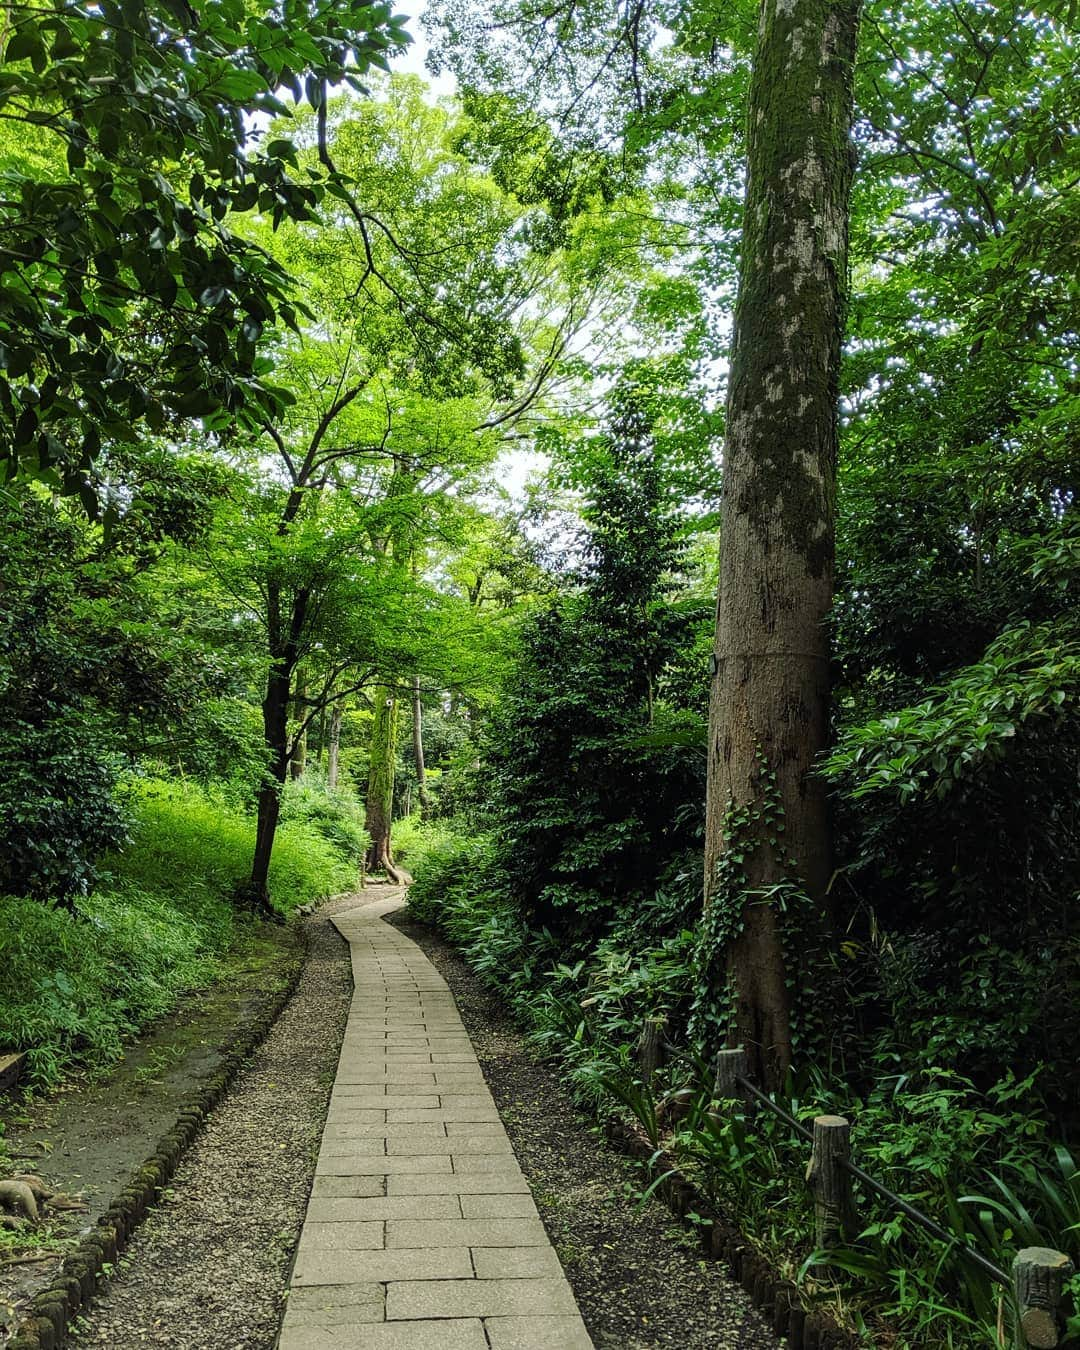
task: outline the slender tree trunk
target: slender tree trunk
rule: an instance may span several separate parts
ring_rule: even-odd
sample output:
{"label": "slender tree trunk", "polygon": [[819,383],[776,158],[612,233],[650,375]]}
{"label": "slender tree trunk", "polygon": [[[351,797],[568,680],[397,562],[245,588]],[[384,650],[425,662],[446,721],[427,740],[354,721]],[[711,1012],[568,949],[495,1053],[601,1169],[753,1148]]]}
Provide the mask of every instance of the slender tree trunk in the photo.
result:
{"label": "slender tree trunk", "polygon": [[420,678],[418,674],[413,678],[412,695],[412,737],[418,796],[421,813],[421,820],[429,820],[431,811],[430,800],[426,786],[426,774],[423,743],[423,729]]}
{"label": "slender tree trunk", "polygon": [[338,784],[340,743],[342,719],[342,710],[340,704],[335,704],[331,714],[328,749],[327,768],[327,785],[330,790],[336,789]]}
{"label": "slender tree trunk", "polygon": [[306,621],[310,592],[301,588],[293,596],[286,611],[280,586],[271,582],[267,588],[267,611],[270,665],[262,707],[265,741],[270,757],[267,779],[262,784],[258,797],[256,839],[250,883],[251,898],[256,905],[270,911],[268,874],[280,811],[281,795],[289,770],[288,720],[292,682],[298,663],[298,642]]}
{"label": "slender tree trunk", "polygon": [[262,907],[269,907],[268,873],[280,810],[281,792],[287,777],[289,759],[288,750],[288,719],[290,675],[287,669],[279,664],[272,668],[262,706],[265,742],[270,752],[269,772],[260,789],[258,797],[256,839],[250,885],[253,902]]}
{"label": "slender tree trunk", "polygon": [[396,883],[403,881],[403,875],[394,865],[391,848],[391,832],[397,741],[397,701],[394,692],[386,686],[376,686],[373,691],[374,712],[369,755],[369,773],[366,804],[366,828],[371,840],[367,861],[367,871],[384,871],[389,879]]}
{"label": "slender tree trunk", "polygon": [[317,771],[321,771],[326,747],[326,733],[327,729],[326,710],[325,706],[320,709],[317,721],[316,734],[315,765]]}
{"label": "slender tree trunk", "polygon": [[[295,741],[290,762],[290,775],[293,781],[301,780],[306,767],[308,735],[306,726]],[[307,714],[307,704],[308,686],[298,672],[296,680],[296,692],[294,702],[294,719],[301,725]]]}
{"label": "slender tree trunk", "polygon": [[[791,980],[798,974],[785,959],[781,913],[766,899],[720,893],[717,864],[736,842],[749,891],[792,879],[822,907],[831,869],[825,789],[810,771],[827,738],[829,652],[824,622],[832,599],[838,379],[846,281],[849,200],[853,161],[850,133],[859,0],[763,0],[749,108],[748,176],[727,412],[720,581],[711,710],[705,877],[705,903],[731,905],[743,924],[726,957],[735,1000],[733,1036],[767,1080],[776,1083],[791,1062]],[[765,806],[771,791],[779,798],[784,819],[769,823]],[[731,839],[731,808],[755,812]]]}

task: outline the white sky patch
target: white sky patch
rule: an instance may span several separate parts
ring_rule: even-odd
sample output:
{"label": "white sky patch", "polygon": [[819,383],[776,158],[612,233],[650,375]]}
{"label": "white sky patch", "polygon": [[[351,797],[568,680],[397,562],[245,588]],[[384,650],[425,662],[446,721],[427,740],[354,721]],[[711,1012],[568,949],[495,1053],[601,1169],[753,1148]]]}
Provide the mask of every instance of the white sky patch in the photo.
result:
{"label": "white sky patch", "polygon": [[431,75],[426,66],[430,45],[422,28],[419,15],[409,15],[407,30],[413,42],[403,53],[390,58],[391,66],[395,73],[414,74],[424,79],[435,98],[452,97],[457,93],[457,80],[451,73],[446,72],[436,77]]}

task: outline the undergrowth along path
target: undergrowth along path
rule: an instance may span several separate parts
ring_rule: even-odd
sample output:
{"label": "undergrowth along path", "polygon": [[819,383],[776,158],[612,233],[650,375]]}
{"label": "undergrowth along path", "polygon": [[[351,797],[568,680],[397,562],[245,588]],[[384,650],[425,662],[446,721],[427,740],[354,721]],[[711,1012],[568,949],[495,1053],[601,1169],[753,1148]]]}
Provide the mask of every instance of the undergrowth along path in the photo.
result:
{"label": "undergrowth along path", "polygon": [[277,1334],[292,1255],[302,1221],[351,992],[348,951],[328,918],[338,908],[363,902],[356,896],[329,903],[307,922],[311,929],[310,953],[294,995],[181,1162],[167,1191],[133,1236],[109,1284],[76,1321],[71,1342],[80,1347],[132,1348],[145,1345],[160,1350],[268,1350]]}
{"label": "undergrowth along path", "polygon": [[446,983],[416,944],[381,919],[401,905],[402,891],[392,891],[376,902],[336,915],[334,922],[351,944],[355,992],[286,1310],[279,1350],[584,1350],[593,1347],[564,1274],[541,1221]]}
{"label": "undergrowth along path", "polygon": [[392,915],[394,925],[418,943],[448,983],[494,1099],[547,1230],[564,1265],[580,1309],[597,1350],[778,1350],[780,1342],[723,1262],[703,1260],[699,1244],[657,1197],[638,1204],[637,1197],[647,1183],[639,1167],[611,1148],[591,1118],[575,1108],[554,1064],[539,1060],[499,997],[435,931],[413,921],[405,910]]}

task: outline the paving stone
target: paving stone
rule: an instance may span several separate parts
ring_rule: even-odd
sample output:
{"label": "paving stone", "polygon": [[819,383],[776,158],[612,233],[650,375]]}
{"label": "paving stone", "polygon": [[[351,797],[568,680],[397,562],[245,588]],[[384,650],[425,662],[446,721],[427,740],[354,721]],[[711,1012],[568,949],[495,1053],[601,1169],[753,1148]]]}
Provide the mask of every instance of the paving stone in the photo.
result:
{"label": "paving stone", "polygon": [[304,1311],[315,1311],[356,1306],[376,1301],[383,1304],[385,1291],[382,1285],[376,1282],[364,1284],[358,1282],[350,1285],[322,1286],[290,1290],[287,1303],[289,1314]]}
{"label": "paving stone", "polygon": [[389,1125],[384,1121],[369,1124],[365,1122],[355,1124],[348,1120],[333,1120],[329,1119],[324,1131],[322,1139],[342,1139],[349,1140],[378,1139],[383,1140],[390,1138],[405,1140],[414,1139],[447,1139],[445,1124],[439,1120],[418,1123]]}
{"label": "paving stone", "polygon": [[512,1152],[500,1153],[492,1153],[488,1152],[476,1154],[455,1150],[453,1157],[453,1170],[457,1173],[498,1172],[519,1172],[516,1158]]}
{"label": "paving stone", "polygon": [[484,1319],[491,1350],[592,1350],[592,1344],[579,1317],[552,1316],[548,1317],[497,1317]]}
{"label": "paving stone", "polygon": [[405,1322],[363,1326],[303,1329],[283,1335],[278,1350],[487,1350],[488,1344],[481,1321],[477,1319],[449,1319],[436,1322]]}
{"label": "paving stone", "polygon": [[472,1252],[474,1270],[478,1279],[559,1278],[563,1276],[563,1271],[555,1250],[549,1245],[521,1246],[501,1246],[473,1247]]}
{"label": "paving stone", "polygon": [[449,1123],[454,1122],[468,1123],[479,1122],[493,1122],[501,1127],[495,1107],[492,1103],[490,1106],[469,1107],[399,1108],[388,1109],[386,1115],[388,1124],[422,1123],[429,1120]]}
{"label": "paving stone", "polygon": [[[409,1280],[387,1284],[386,1320],[456,1317],[467,1317],[573,1315],[577,1310],[566,1279],[542,1279],[499,1280],[455,1279]],[[370,1257],[374,1254],[356,1254]]]}
{"label": "paving stone", "polygon": [[369,1198],[313,1199],[309,1201],[306,1222],[326,1222],[401,1219],[458,1219],[462,1217],[460,1197],[454,1195],[436,1196],[378,1196]]}
{"label": "paving stone", "polygon": [[332,1105],[328,1113],[327,1120],[339,1120],[347,1122],[351,1126],[372,1125],[381,1127],[386,1121],[386,1110],[371,1108],[358,1102],[356,1098],[345,1098],[337,1101]]}
{"label": "paving stone", "polygon": [[355,1155],[346,1157],[330,1156],[321,1151],[316,1167],[316,1175],[360,1176],[365,1175],[403,1175],[419,1173],[451,1173],[451,1159],[445,1155],[405,1156],[392,1157],[385,1156]]}
{"label": "paving stone", "polygon": [[337,1084],[332,1095],[332,1105],[345,1100],[363,1099],[364,1108],[375,1109],[375,1104],[384,1109],[419,1106],[436,1107],[440,1105],[440,1094],[433,1092],[430,1087],[410,1085],[387,1085],[381,1084]]}
{"label": "paving stone", "polygon": [[515,1172],[436,1175],[429,1174],[395,1175],[387,1177],[387,1194],[457,1194],[461,1195],[476,1194],[517,1193],[531,1194],[525,1178],[519,1170]]}
{"label": "paving stone", "polygon": [[424,1283],[430,1280],[451,1282],[464,1280],[475,1283],[470,1253],[467,1247],[455,1248],[428,1248],[418,1249],[303,1253],[298,1252],[292,1278],[293,1287],[320,1285],[341,1285],[396,1281]]}
{"label": "paving stone", "polygon": [[463,1194],[459,1196],[460,1205],[463,1217],[468,1218],[539,1218],[538,1211],[530,1194]]}
{"label": "paving stone", "polygon": [[[324,1133],[319,1157],[386,1156],[386,1140],[381,1136],[374,1138],[344,1138]],[[449,1139],[435,1142],[450,1143]]]}
{"label": "paving stone", "polygon": [[[309,1212],[305,1218],[299,1251],[306,1254],[310,1252],[346,1250],[375,1250],[385,1248],[385,1223],[376,1220],[370,1221],[349,1220],[326,1222],[316,1220]],[[347,1202],[355,1205],[363,1202],[357,1201]]]}
{"label": "paving stone", "polygon": [[379,1197],[385,1194],[386,1181],[383,1177],[361,1176],[316,1176],[313,1183],[312,1198],[340,1198]]}
{"label": "paving stone", "polygon": [[505,1219],[448,1220],[426,1219],[391,1221],[387,1224],[386,1248],[407,1248],[457,1246],[483,1247],[548,1246],[550,1242],[540,1219]]}
{"label": "paving stone", "polygon": [[436,1154],[443,1153],[458,1156],[473,1154],[493,1155],[499,1153],[515,1156],[504,1130],[500,1135],[479,1138],[459,1137],[452,1139],[446,1136],[413,1136],[406,1133],[401,1135],[391,1129],[387,1137],[387,1153],[393,1155],[420,1153]]}
{"label": "paving stone", "polygon": [[304,1288],[292,1287],[288,1296],[281,1344],[286,1344],[286,1335],[291,1334],[293,1329],[310,1328],[332,1328],[361,1323],[383,1323],[385,1315],[385,1289],[383,1284],[374,1282]]}

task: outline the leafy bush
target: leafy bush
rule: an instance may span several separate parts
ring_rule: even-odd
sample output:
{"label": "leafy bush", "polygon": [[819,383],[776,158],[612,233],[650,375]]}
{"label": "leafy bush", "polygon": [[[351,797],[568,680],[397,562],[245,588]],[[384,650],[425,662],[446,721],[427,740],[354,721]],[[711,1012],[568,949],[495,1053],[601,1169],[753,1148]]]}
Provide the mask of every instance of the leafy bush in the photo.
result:
{"label": "leafy bush", "polygon": [[393,830],[394,852],[399,861],[405,862],[410,872],[427,872],[427,859],[431,854],[453,843],[458,837],[454,826],[450,821],[438,820],[422,822],[416,814],[394,822]]}
{"label": "leafy bush", "polygon": [[[103,860],[103,868],[111,868],[118,880],[127,879],[141,889],[168,896],[175,895],[179,907],[198,906],[205,894],[229,898],[248,879],[255,836],[255,821],[207,790],[190,783],[181,784],[157,780],[136,780],[132,789],[139,811],[130,847]],[[295,819],[279,827],[270,868],[270,896],[275,908],[286,915],[299,904],[311,903],[356,884],[356,870],[310,825]]]}
{"label": "leafy bush", "polygon": [[282,825],[303,824],[315,831],[329,844],[344,862],[355,868],[359,868],[367,848],[367,838],[364,828],[362,811],[351,793],[341,789],[331,790],[309,774],[300,780],[287,782],[283,796],[280,818]]}

